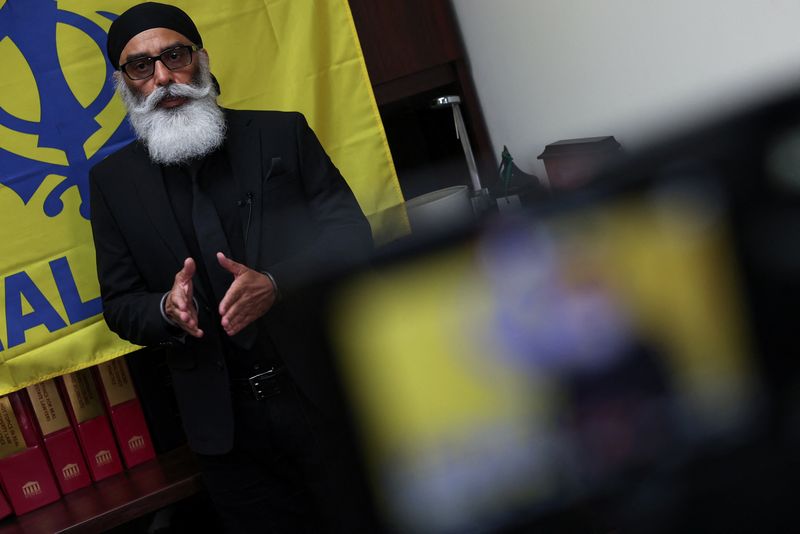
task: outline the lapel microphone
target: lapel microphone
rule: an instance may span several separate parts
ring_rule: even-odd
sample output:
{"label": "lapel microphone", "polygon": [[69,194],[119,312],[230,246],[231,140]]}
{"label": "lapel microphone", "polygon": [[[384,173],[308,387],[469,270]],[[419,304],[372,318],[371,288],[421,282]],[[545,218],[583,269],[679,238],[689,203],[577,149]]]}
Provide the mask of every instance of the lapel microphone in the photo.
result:
{"label": "lapel microphone", "polygon": [[245,194],[245,199],[237,201],[237,206],[242,207],[247,206],[248,210],[247,219],[246,219],[244,235],[244,240],[245,246],[247,243],[252,217],[253,196],[254,198],[253,192],[249,192]]}

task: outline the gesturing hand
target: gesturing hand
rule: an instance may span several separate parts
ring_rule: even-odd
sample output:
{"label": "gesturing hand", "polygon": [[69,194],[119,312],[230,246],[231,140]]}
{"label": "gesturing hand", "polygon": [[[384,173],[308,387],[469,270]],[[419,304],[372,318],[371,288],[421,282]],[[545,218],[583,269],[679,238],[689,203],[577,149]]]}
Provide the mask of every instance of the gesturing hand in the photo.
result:
{"label": "gesturing hand", "polygon": [[192,336],[199,338],[203,336],[203,332],[198,326],[198,322],[197,311],[194,305],[193,298],[193,285],[192,278],[195,272],[196,266],[193,258],[186,258],[182,268],[175,276],[174,283],[166,299],[164,307],[166,315],[185,331]]}
{"label": "gesturing hand", "polygon": [[276,299],[275,287],[267,276],[246,266],[231,260],[221,253],[217,253],[217,258],[221,266],[235,276],[234,281],[219,304],[219,311],[222,327],[229,336],[233,336],[263,315],[271,308]]}

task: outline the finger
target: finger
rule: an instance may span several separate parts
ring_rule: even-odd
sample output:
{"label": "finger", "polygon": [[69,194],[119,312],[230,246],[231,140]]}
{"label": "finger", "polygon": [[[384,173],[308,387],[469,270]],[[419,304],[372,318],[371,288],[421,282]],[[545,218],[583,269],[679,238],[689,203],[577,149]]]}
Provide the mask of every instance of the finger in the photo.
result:
{"label": "finger", "polygon": [[195,327],[194,328],[184,327],[184,331],[186,331],[186,332],[194,337],[199,338],[203,337],[204,333],[202,329]]}
{"label": "finger", "polygon": [[218,252],[216,255],[219,263],[224,269],[235,275],[240,274],[245,267],[245,266],[231,259],[226,257],[222,252]]}
{"label": "finger", "polygon": [[191,281],[187,283],[174,286],[170,293],[174,306],[183,311],[196,311],[194,307],[193,292],[193,285]]}
{"label": "finger", "polygon": [[197,325],[193,326],[191,326],[185,325],[182,329],[194,337],[202,337],[203,333],[203,332]]}
{"label": "finger", "polygon": [[223,329],[228,336],[232,336],[237,334],[235,333],[238,333],[238,329],[232,324],[229,323],[228,326],[223,326]]}
{"label": "finger", "polygon": [[202,337],[203,331],[198,326],[198,319],[196,310],[192,307],[189,311],[180,312],[179,316],[181,328],[194,337]]}
{"label": "finger", "polygon": [[195,266],[194,262],[191,258],[187,258],[182,268],[175,276],[175,282],[170,293],[170,298],[175,306],[182,310],[186,310],[188,306],[188,301],[192,299],[193,289],[192,278],[195,271]]}
{"label": "finger", "polygon": [[219,304],[218,311],[219,315],[223,316],[227,315],[232,307],[238,302],[241,297],[240,285],[234,279],[234,281],[226,292]]}
{"label": "finger", "polygon": [[222,324],[223,328],[228,335],[234,335],[240,332],[249,326],[252,322],[256,320],[258,316],[245,306],[239,303],[231,309],[227,315],[222,318]]}
{"label": "finger", "polygon": [[187,257],[184,262],[183,269],[182,269],[189,279],[195,274],[196,268],[196,264],[192,257]]}
{"label": "finger", "polygon": [[185,312],[180,312],[179,316],[181,324],[181,327],[187,330],[194,330],[197,326],[197,321],[191,317],[191,315]]}
{"label": "finger", "polygon": [[185,283],[191,280],[195,272],[196,268],[194,261],[191,257],[187,257],[184,261],[183,265],[181,269],[176,275],[175,279],[177,283]]}
{"label": "finger", "polygon": [[236,308],[238,307],[232,306],[225,314],[221,314],[221,324],[226,331],[226,332],[234,326],[236,318]]}
{"label": "finger", "polygon": [[193,300],[193,278],[190,277],[183,285],[184,294],[184,298],[188,301]]}
{"label": "finger", "polygon": [[228,335],[234,335],[240,331],[244,327],[246,319],[243,315],[242,310],[242,306],[237,303],[232,306],[225,315],[222,316],[221,321],[222,326]]}
{"label": "finger", "polygon": [[198,317],[196,312],[193,306],[187,310],[183,310],[179,311],[179,317],[182,324],[193,327],[197,325],[198,321]]}
{"label": "finger", "polygon": [[199,327],[198,322],[196,316],[194,317],[190,317],[184,326],[184,330],[190,334],[196,337],[201,337],[203,334],[202,330]]}
{"label": "finger", "polygon": [[180,286],[176,286],[170,291],[166,305],[167,311],[171,308],[182,312],[188,311],[187,300],[185,293],[181,290]]}
{"label": "finger", "polygon": [[192,288],[190,283],[187,288],[177,283],[170,291],[165,306],[165,312],[175,321],[183,324],[188,323],[192,320],[197,324],[197,310],[192,295]]}
{"label": "finger", "polygon": [[232,308],[236,304],[237,296],[232,295],[229,291],[220,303],[219,307],[218,312],[220,316],[227,316]]}
{"label": "finger", "polygon": [[241,321],[230,322],[227,327],[222,327],[228,336],[233,336],[239,333],[248,323]]}

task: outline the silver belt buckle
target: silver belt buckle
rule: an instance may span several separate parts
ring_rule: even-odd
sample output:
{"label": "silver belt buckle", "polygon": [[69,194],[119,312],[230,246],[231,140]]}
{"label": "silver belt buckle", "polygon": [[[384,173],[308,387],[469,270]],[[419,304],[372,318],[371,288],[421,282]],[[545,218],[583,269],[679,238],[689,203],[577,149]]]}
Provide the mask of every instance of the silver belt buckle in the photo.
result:
{"label": "silver belt buckle", "polygon": [[[280,386],[271,380],[278,376],[277,369],[273,367],[264,372],[250,377],[249,376],[248,380],[252,392],[256,400],[264,400],[266,397],[274,395],[280,392]],[[265,387],[269,384],[269,388]]]}

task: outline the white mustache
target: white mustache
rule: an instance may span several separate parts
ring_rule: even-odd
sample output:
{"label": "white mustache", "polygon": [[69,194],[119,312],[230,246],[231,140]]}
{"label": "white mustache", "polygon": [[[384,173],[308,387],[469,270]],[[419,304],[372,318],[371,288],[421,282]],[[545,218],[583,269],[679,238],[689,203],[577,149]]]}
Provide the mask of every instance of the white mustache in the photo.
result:
{"label": "white mustache", "polygon": [[174,83],[169,85],[158,87],[140,103],[137,104],[129,111],[137,113],[145,113],[154,111],[160,102],[166,98],[171,97],[184,97],[198,100],[208,96],[212,88],[208,83],[203,87],[199,87],[189,84],[180,84]]}

